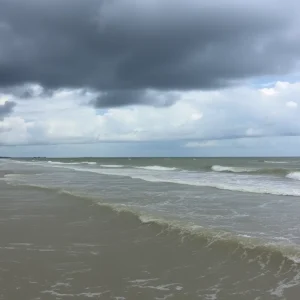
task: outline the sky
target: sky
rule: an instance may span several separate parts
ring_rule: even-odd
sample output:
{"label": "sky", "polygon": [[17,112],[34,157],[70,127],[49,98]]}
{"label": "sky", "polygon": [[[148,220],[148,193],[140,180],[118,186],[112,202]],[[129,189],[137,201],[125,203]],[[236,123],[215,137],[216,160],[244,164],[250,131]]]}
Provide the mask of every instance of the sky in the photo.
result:
{"label": "sky", "polygon": [[250,2],[235,0],[201,1],[195,0],[26,0],[0,0],[0,156],[180,156],[300,156],[300,2],[295,0],[254,0]]}

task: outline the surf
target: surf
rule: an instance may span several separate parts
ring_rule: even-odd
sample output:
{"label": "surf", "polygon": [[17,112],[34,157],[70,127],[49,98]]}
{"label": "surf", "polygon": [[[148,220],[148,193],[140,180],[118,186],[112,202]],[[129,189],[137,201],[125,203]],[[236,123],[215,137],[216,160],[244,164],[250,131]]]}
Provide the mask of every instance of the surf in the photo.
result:
{"label": "surf", "polygon": [[[69,169],[73,171],[94,173],[102,175],[115,176],[123,176],[148,182],[159,183],[164,183],[212,188],[236,192],[262,194],[268,194],[282,196],[291,196],[300,197],[300,188],[295,186],[291,188],[287,181],[286,185],[276,183],[267,178],[266,184],[262,184],[262,178],[258,176],[266,174],[261,172],[263,170],[255,171],[260,173],[251,174],[250,178],[240,172],[238,173],[228,171],[216,172],[194,172],[159,166],[150,166],[150,170],[140,166],[130,167],[123,165],[100,165],[99,169],[98,167],[89,168],[82,166],[75,166],[64,164],[48,164],[49,167],[59,167]],[[275,172],[290,176],[285,179],[292,182],[298,180],[298,173],[294,174],[290,174],[291,171],[275,169]],[[225,165],[222,170],[228,169]],[[227,175],[221,173],[233,173]]]}
{"label": "surf", "polygon": [[[214,172],[233,173],[249,174],[258,175],[280,176],[288,178],[292,178],[293,177],[289,175],[291,174],[296,174],[299,172],[295,172],[295,169],[281,168],[250,168],[226,166],[217,165],[213,165],[210,169]],[[299,173],[300,175],[300,170]]]}
{"label": "surf", "polygon": [[99,197],[94,197],[80,194],[76,192],[60,188],[50,187],[45,185],[25,184],[17,184],[23,186],[29,189],[33,189],[44,190],[61,196],[80,199],[85,202],[90,201],[100,208],[105,208],[118,214],[120,218],[124,218],[128,219],[131,225],[133,220],[139,226],[149,226],[154,230],[161,233],[175,234],[182,243],[189,241],[197,241],[205,247],[224,249],[224,251],[228,251],[228,249],[237,250],[249,256],[254,255],[267,257],[271,255],[277,257],[278,263],[286,261],[292,264],[300,264],[300,246],[295,244],[290,245],[268,241],[254,237],[243,235],[220,229],[213,229],[201,226],[192,222],[186,222],[174,219],[167,218],[153,214],[147,213],[125,204],[105,202],[105,199],[99,199]]}
{"label": "surf", "polygon": [[166,167],[154,165],[152,166],[135,166],[134,168],[147,170],[154,171],[173,171],[178,169],[174,167]]}

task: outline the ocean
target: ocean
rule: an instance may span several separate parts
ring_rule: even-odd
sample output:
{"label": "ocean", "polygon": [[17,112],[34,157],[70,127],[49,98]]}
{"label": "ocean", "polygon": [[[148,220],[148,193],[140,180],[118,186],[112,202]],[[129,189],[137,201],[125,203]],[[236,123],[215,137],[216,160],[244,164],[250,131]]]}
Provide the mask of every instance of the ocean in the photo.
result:
{"label": "ocean", "polygon": [[300,299],[300,158],[80,158],[42,159],[1,159],[0,165],[0,300],[89,299],[113,299],[117,300],[146,299],[177,299],[236,300]]}

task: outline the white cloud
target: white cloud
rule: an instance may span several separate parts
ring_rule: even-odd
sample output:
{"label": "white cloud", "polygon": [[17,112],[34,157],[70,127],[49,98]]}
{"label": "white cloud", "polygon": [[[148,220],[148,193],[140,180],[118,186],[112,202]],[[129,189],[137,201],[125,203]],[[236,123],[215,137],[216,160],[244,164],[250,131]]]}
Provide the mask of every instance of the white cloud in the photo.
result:
{"label": "white cloud", "polygon": [[262,94],[268,96],[272,96],[276,94],[277,93],[275,89],[273,88],[264,88],[260,90]]}
{"label": "white cloud", "polygon": [[1,95],[0,93],[0,105],[4,105],[5,103],[6,102],[10,100],[9,96],[7,95]]}
{"label": "white cloud", "polygon": [[31,99],[18,99],[10,95],[2,95],[1,99],[9,99],[17,103],[13,113],[0,122],[0,144],[5,145],[25,144],[78,143],[89,143],[113,141],[129,141],[186,140],[182,144],[189,148],[194,147],[212,147],[217,145],[212,142],[203,142],[207,140],[231,139],[241,137],[300,135],[300,119],[297,113],[297,108],[299,104],[300,83],[278,82],[266,90],[242,87],[217,91],[204,91],[182,92],[179,101],[170,107],[157,108],[148,106],[135,106],[97,110],[90,106],[85,105],[91,98],[92,94],[86,94],[79,90],[61,90],[50,96],[40,95],[39,87],[35,87],[36,95]]}
{"label": "white cloud", "polygon": [[6,144],[10,145],[19,144],[24,144],[28,142],[29,140],[29,128],[31,124],[30,123],[26,123],[23,118],[16,116],[11,116],[13,117],[8,117],[3,119],[2,123],[0,120],[0,144]]}
{"label": "white cloud", "polygon": [[298,106],[298,104],[296,102],[292,101],[288,101],[287,103],[286,101],[286,106],[290,108],[297,108]]}
{"label": "white cloud", "polygon": [[256,137],[263,136],[263,133],[261,129],[257,128],[256,129],[254,128],[248,128],[245,133],[245,136],[248,137]]}
{"label": "white cloud", "polygon": [[185,144],[185,147],[190,148],[197,148],[210,147],[214,147],[218,145],[217,141],[212,140],[212,141],[196,142],[189,142]]}

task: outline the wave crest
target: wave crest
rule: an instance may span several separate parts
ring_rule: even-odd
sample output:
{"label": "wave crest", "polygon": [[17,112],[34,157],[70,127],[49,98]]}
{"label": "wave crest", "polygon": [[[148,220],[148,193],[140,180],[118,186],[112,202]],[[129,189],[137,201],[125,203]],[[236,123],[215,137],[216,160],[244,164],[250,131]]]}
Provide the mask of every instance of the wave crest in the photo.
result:
{"label": "wave crest", "polygon": [[66,162],[52,161],[48,161],[49,164],[58,165],[80,165],[82,164],[95,165],[98,163],[96,162],[91,162],[87,161],[79,162]]}
{"label": "wave crest", "polygon": [[284,164],[289,162],[286,161],[271,161],[265,160],[264,163],[277,164]]}
{"label": "wave crest", "polygon": [[250,172],[254,172],[257,170],[253,169],[250,169],[238,167],[223,166],[219,165],[213,165],[211,168],[212,171],[219,172],[228,172],[237,173]]}
{"label": "wave crest", "polygon": [[52,191],[52,192],[69,197],[79,198],[84,200],[86,199],[92,201],[96,204],[110,209],[118,213],[126,213],[129,218],[133,217],[139,220],[143,225],[158,227],[159,231],[169,230],[175,233],[189,237],[193,239],[196,238],[206,242],[208,247],[214,246],[228,249],[228,247],[232,247],[232,249],[237,249],[238,246],[247,251],[257,251],[260,253],[277,253],[282,261],[286,258],[292,262],[299,263],[300,261],[300,250],[299,246],[294,244],[288,245],[268,242],[249,236],[241,236],[241,235],[219,229],[209,229],[193,223],[184,223],[178,220],[171,220],[141,212],[127,205],[115,203],[100,202],[98,197],[83,195],[77,192],[43,185],[19,183],[19,184],[28,188],[32,188]]}
{"label": "wave crest", "polygon": [[300,172],[292,172],[291,170],[284,168],[251,168],[235,167],[216,165],[211,166],[211,170],[215,172],[234,173],[241,173],[250,174],[263,175],[284,176],[285,176],[289,178],[291,177],[286,176],[291,173],[299,173],[300,175]]}
{"label": "wave crest", "polygon": [[300,172],[292,172],[288,174],[287,173],[286,177],[292,179],[296,180],[300,180]]}
{"label": "wave crest", "polygon": [[101,164],[100,166],[104,168],[120,168],[124,167],[124,165],[110,164]]}
{"label": "wave crest", "polygon": [[159,166],[153,165],[155,166],[139,166],[134,168],[141,169],[149,170],[158,171],[173,171],[178,169],[174,167],[167,167]]}
{"label": "wave crest", "polygon": [[[184,236],[189,239],[199,239],[205,242],[207,247],[220,247],[226,249],[231,248],[236,250],[239,248],[249,253],[254,251],[263,254],[275,254],[280,261],[284,261],[287,259],[291,264],[296,263],[296,264],[300,263],[300,246],[293,244],[288,245],[277,243],[267,242],[251,236],[244,236],[220,229],[211,229],[192,223],[184,223],[177,220],[169,220],[164,218],[151,215],[140,212],[127,205],[121,204],[102,202],[95,198],[62,189],[58,189],[48,188],[54,192],[71,197],[90,200],[96,204],[114,211],[122,216],[136,219],[142,224],[156,228],[161,232],[168,231],[172,232],[180,236]],[[47,188],[42,186],[36,186],[36,188]]]}

